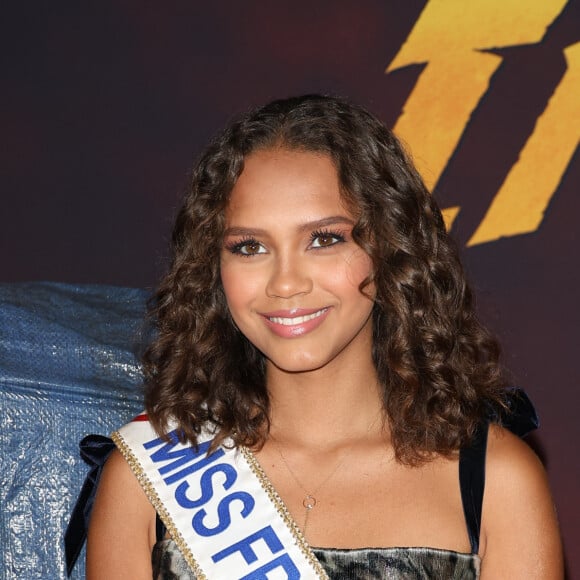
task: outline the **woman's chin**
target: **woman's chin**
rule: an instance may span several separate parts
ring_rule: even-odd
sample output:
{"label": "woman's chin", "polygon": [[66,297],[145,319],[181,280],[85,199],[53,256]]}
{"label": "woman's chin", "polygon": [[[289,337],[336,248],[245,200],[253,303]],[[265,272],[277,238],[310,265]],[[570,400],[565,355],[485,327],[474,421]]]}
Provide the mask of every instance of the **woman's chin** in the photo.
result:
{"label": "woman's chin", "polygon": [[329,361],[320,359],[316,357],[306,356],[302,356],[300,357],[291,357],[285,358],[281,357],[274,359],[268,359],[268,363],[278,371],[295,374],[300,373],[306,373],[318,371],[327,365]]}

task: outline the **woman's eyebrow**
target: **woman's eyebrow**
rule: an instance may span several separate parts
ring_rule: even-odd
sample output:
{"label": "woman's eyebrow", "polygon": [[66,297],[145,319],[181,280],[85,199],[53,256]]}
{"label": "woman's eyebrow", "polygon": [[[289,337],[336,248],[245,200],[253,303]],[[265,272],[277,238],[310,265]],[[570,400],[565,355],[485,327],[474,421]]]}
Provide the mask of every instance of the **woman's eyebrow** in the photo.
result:
{"label": "woman's eyebrow", "polygon": [[306,231],[314,230],[332,225],[343,224],[351,226],[354,226],[355,224],[354,220],[346,216],[340,215],[336,215],[317,220],[312,221],[304,223],[299,226],[298,230],[303,232]]}
{"label": "woman's eyebrow", "polygon": [[[353,219],[342,215],[337,215],[315,220],[309,221],[299,225],[297,229],[301,233],[314,230],[332,225],[342,224],[350,226],[356,225]],[[262,236],[267,235],[267,231],[260,228],[233,226],[225,229],[224,236]]]}
{"label": "woman's eyebrow", "polygon": [[258,236],[266,234],[266,230],[261,229],[257,228],[250,228],[234,226],[226,228],[224,232],[224,236]]}

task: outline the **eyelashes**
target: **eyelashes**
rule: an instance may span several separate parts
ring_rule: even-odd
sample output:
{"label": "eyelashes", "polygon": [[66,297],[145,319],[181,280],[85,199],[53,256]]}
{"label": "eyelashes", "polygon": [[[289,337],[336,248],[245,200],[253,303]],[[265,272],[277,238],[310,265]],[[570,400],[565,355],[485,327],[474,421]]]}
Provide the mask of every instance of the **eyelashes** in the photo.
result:
{"label": "eyelashes", "polygon": [[258,254],[265,253],[265,249],[262,244],[252,237],[248,237],[238,241],[226,243],[225,247],[230,253],[246,257],[250,257]]}
{"label": "eyelashes", "polygon": [[336,244],[341,243],[346,241],[345,232],[334,231],[324,229],[326,230],[319,230],[313,231],[310,235],[310,247],[315,248],[321,248],[330,247]]}
{"label": "eyelashes", "polygon": [[[338,244],[346,242],[346,233],[343,231],[338,231],[327,229],[321,229],[310,232],[309,239],[308,249],[316,250],[320,250],[334,246]],[[229,242],[225,244],[225,249],[235,255],[239,255],[245,257],[250,257],[267,253],[266,249],[262,243],[252,236],[248,236],[239,240]]]}

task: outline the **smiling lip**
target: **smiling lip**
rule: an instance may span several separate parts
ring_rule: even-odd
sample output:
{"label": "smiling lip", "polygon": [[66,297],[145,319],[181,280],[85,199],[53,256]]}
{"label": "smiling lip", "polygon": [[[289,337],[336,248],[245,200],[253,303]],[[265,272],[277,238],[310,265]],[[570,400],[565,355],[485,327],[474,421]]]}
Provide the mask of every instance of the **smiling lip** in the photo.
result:
{"label": "smiling lip", "polygon": [[301,336],[310,332],[319,326],[324,320],[330,311],[329,307],[318,309],[300,309],[282,310],[273,312],[263,313],[262,315],[265,320],[268,327],[277,335],[284,338],[291,338]]}

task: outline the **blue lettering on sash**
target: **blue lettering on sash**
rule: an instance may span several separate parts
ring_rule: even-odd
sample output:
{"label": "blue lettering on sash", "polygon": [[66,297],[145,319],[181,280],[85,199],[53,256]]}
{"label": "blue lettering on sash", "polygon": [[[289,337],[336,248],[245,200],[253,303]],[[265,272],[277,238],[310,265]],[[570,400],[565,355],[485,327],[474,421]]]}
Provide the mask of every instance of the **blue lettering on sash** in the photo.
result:
{"label": "blue lettering on sash", "polygon": [[264,540],[273,555],[283,549],[282,543],[271,526],[266,527],[254,533],[213,555],[212,560],[217,563],[236,552],[240,552],[247,564],[251,564],[257,560],[257,556],[251,545],[260,539]]}
{"label": "blue lettering on sash", "polygon": [[[192,446],[173,451],[173,450],[179,443],[175,430],[168,434],[171,442],[167,442],[160,438],[158,438],[143,444],[144,448],[148,450],[163,445],[163,447],[150,455],[151,459],[154,463],[162,463],[173,459],[174,461],[158,468],[159,473],[162,475],[166,474],[184,465],[189,464],[186,468],[165,478],[165,482],[169,485],[202,468],[209,464],[214,462],[225,454],[222,448],[207,456],[207,451],[211,442],[207,441],[200,444],[196,447]],[[195,462],[201,455],[203,458]]]}
{"label": "blue lettering on sash", "polygon": [[[186,509],[199,509],[192,517],[192,526],[196,533],[206,538],[220,534],[233,523],[229,505],[235,502],[241,502],[242,506],[239,513],[243,518],[247,518],[255,507],[255,499],[246,491],[235,491],[222,498],[217,505],[218,524],[213,527],[206,526],[203,521],[209,513],[202,507],[212,499],[215,491],[213,485],[214,474],[221,473],[225,475],[225,480],[222,484],[223,490],[229,490],[237,480],[238,474],[234,466],[224,462],[209,466],[226,454],[221,448],[207,455],[211,442],[207,441],[195,446],[184,447],[177,450],[173,449],[180,444],[175,430],[169,434],[169,442],[159,438],[143,443],[144,448],[149,451],[161,446],[161,448],[149,454],[153,463],[162,465],[158,467],[159,475],[165,475],[174,471],[163,480],[169,486],[197,471],[205,469],[199,477],[200,495],[195,500],[188,496],[188,492],[191,488],[189,481],[184,481],[177,486],[174,493],[176,503]],[[267,526],[213,555],[212,560],[217,563],[238,551],[249,565],[257,561],[258,557],[252,548],[252,544],[259,540],[264,541],[273,555],[285,549],[272,526]],[[267,573],[281,567],[286,573],[289,580],[299,580],[300,572],[288,554],[284,552],[239,580],[268,580]]]}
{"label": "blue lettering on sash", "polygon": [[176,488],[175,494],[175,498],[179,505],[185,508],[190,509],[196,508],[201,506],[208,502],[213,496],[214,491],[212,485],[212,478],[215,473],[220,472],[224,473],[226,477],[223,487],[226,490],[232,487],[237,479],[237,472],[231,465],[225,464],[218,464],[207,469],[200,477],[201,495],[198,499],[193,500],[187,496],[187,491],[190,486],[186,480]]}
{"label": "blue lettering on sash", "polygon": [[244,576],[239,580],[268,580],[267,572],[269,572],[277,568],[282,567],[286,573],[288,580],[299,580],[301,576],[298,569],[287,553],[285,553],[250,573],[250,574]]}
{"label": "blue lettering on sash", "polygon": [[194,516],[192,520],[193,527],[198,534],[205,537],[217,535],[230,526],[231,522],[231,516],[228,505],[234,501],[242,501],[243,507],[240,513],[244,519],[251,513],[255,504],[255,499],[248,493],[241,491],[229,494],[220,501],[217,508],[218,516],[218,522],[217,526],[213,528],[209,528],[204,525],[202,520],[206,517],[207,513],[205,509],[200,509]]}
{"label": "blue lettering on sash", "polygon": [[163,479],[168,485],[172,484],[182,479],[190,474],[200,470],[201,469],[214,462],[225,454],[222,449],[220,449],[209,455],[204,456],[202,459]]}
{"label": "blue lettering on sash", "polygon": [[[258,540],[262,539],[274,555],[284,549],[283,545],[274,531],[271,526],[267,526],[242,540],[218,552],[212,556],[212,560],[216,563],[226,558],[236,552],[240,552],[247,564],[251,564],[257,560],[257,556],[251,545]],[[282,567],[286,572],[289,580],[297,580],[301,577],[298,569],[287,553],[284,553],[273,560],[269,562],[239,580],[267,580],[267,573],[277,568]]]}

